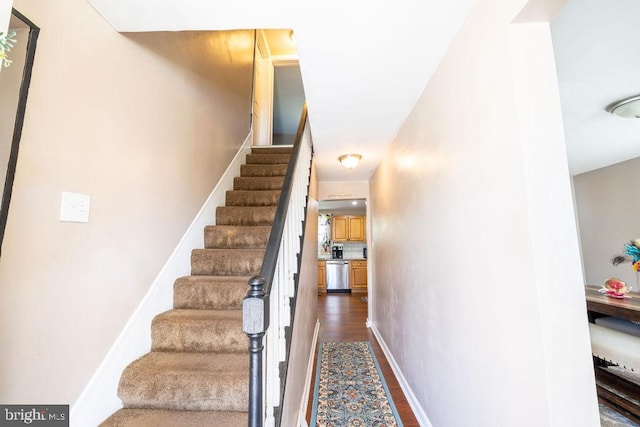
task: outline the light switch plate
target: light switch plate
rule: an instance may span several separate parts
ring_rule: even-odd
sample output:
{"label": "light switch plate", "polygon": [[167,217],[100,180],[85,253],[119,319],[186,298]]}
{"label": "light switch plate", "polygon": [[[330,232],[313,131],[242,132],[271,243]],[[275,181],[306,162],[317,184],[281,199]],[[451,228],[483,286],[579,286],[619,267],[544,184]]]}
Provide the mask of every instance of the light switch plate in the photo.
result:
{"label": "light switch plate", "polygon": [[79,194],[66,192],[62,192],[62,198],[60,214],[60,222],[72,222],[87,223],[89,222],[90,200],[90,196]]}

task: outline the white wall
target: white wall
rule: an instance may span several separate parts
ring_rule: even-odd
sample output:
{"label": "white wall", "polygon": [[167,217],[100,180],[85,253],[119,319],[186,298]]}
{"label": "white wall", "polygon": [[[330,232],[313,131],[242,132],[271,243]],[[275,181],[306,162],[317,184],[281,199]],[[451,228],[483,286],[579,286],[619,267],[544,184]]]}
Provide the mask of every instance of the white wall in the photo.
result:
{"label": "white wall", "polygon": [[[521,141],[535,275],[540,309],[540,321],[551,425],[570,425],[580,420],[586,426],[588,420],[593,420],[595,401],[593,371],[584,300],[583,280],[577,229],[563,129],[559,92],[551,35],[548,22],[535,22],[516,25],[510,27],[511,55],[519,137]],[[589,409],[579,418],[565,406],[565,401],[577,401],[575,411],[585,404]],[[578,397],[573,389],[581,390],[582,395]],[[557,298],[561,287],[562,298]],[[566,369],[569,364],[573,369]]]}
{"label": "white wall", "polygon": [[640,228],[637,214],[640,210],[640,200],[633,195],[634,183],[640,182],[640,157],[625,162],[577,175],[573,177],[575,194],[576,209],[578,215],[586,285],[602,285],[609,277],[619,277],[633,287],[634,292],[639,290],[636,275],[629,262],[616,267],[611,264],[612,256],[623,253],[625,243],[640,236]]}
{"label": "white wall", "polygon": [[369,198],[369,181],[344,181],[342,182],[320,182],[318,192],[318,200],[331,200]]}
{"label": "white wall", "polygon": [[370,181],[372,227],[374,280],[372,290],[373,326],[384,342],[420,408],[423,423],[438,426],[549,426],[554,425],[599,426],[577,241],[561,127],[559,105],[548,26],[544,24],[510,24],[526,1],[478,0],[439,67]]}
{"label": "white wall", "polygon": [[6,31],[8,27],[11,15],[11,11],[13,0],[0,0],[0,31],[6,34]]}
{"label": "white wall", "polygon": [[306,381],[311,372],[307,372],[309,358],[313,359],[315,349],[312,345],[317,319],[317,251],[318,217],[317,182],[315,166],[312,170],[307,210],[304,251],[303,249],[293,332],[289,358],[290,361],[286,381],[286,386],[282,412],[282,426],[295,426],[298,418],[299,411],[305,407],[310,385]]}
{"label": "white wall", "polygon": [[[54,2],[43,0],[18,0],[14,6],[41,28],[29,97],[13,196],[0,263],[0,339],[4,350],[0,355],[0,401],[7,403],[41,402],[72,403],[79,395],[249,132],[252,45],[253,31],[212,34],[200,32],[122,35],[114,31],[85,0]],[[62,223],[58,221],[62,190],[91,195],[90,223],[86,224]]]}

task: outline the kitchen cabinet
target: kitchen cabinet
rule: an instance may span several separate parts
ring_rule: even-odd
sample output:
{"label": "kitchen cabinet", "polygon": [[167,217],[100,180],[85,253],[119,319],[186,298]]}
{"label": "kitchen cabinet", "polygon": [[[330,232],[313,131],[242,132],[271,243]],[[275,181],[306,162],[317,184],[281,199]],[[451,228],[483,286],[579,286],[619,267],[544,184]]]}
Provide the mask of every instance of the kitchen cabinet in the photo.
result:
{"label": "kitchen cabinet", "polygon": [[332,221],[332,240],[336,242],[354,241],[365,242],[365,216],[360,216],[347,215],[345,216],[333,216]]}
{"label": "kitchen cabinet", "polygon": [[326,292],[326,261],[322,260],[318,260],[318,292]]}
{"label": "kitchen cabinet", "polygon": [[350,285],[352,293],[367,293],[367,260],[351,260],[350,263]]}

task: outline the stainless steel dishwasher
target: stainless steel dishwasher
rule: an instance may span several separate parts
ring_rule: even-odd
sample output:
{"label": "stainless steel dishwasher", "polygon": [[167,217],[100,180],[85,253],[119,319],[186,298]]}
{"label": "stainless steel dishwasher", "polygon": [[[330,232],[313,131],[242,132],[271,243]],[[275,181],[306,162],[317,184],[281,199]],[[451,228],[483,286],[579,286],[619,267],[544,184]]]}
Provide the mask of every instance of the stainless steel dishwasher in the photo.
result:
{"label": "stainless steel dishwasher", "polygon": [[326,260],[326,286],[327,292],[351,292],[349,285],[349,260]]}

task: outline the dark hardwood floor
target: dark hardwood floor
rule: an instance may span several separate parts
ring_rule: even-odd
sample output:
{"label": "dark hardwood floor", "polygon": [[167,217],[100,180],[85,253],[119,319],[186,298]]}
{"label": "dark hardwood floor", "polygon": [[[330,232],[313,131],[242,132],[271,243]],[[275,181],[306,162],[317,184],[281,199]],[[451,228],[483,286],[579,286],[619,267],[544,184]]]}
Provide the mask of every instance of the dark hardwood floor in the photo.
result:
{"label": "dark hardwood floor", "polygon": [[[332,293],[318,296],[318,317],[320,321],[320,328],[318,342],[331,341],[369,341],[374,351],[375,356],[379,363],[381,370],[401,419],[404,426],[419,426],[406,398],[384,354],[372,332],[366,327],[367,309],[367,303],[361,301],[362,294]],[[317,362],[317,347],[316,350],[313,376],[307,413],[307,422],[310,421],[313,403],[313,395],[316,374],[315,369]]]}

